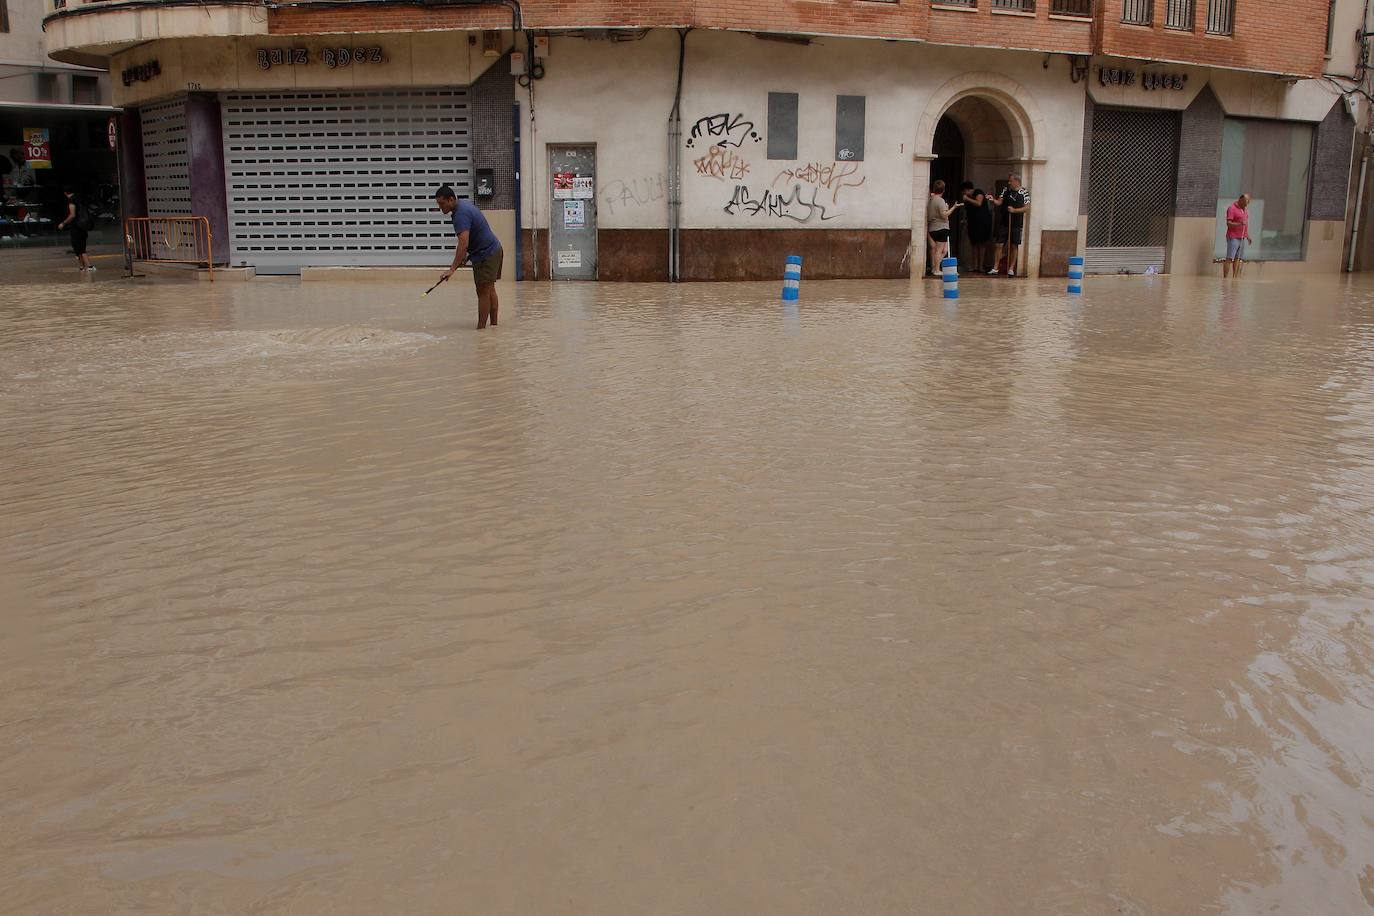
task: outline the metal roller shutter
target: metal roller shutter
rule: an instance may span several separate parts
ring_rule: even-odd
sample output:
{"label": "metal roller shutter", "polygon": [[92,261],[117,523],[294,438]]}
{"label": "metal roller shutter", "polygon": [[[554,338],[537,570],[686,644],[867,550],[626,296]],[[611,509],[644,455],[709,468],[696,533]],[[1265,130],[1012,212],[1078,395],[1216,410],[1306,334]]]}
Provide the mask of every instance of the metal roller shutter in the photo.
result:
{"label": "metal roller shutter", "polygon": [[191,196],[189,180],[189,154],[185,96],[169,101],[143,106],[140,111],[147,207],[149,216],[181,216],[191,214]]}
{"label": "metal roller shutter", "polygon": [[1164,270],[1171,221],[1174,213],[1178,155],[1179,117],[1176,112],[1135,109],[1119,109],[1097,106],[1093,112],[1090,159],[1086,267],[1088,273],[1142,273],[1151,266]]}
{"label": "metal roller shutter", "polygon": [[304,266],[442,265],[451,257],[454,242],[451,228],[434,206],[433,192],[440,184],[450,183],[460,197],[471,196],[470,121],[465,89],[408,89],[341,92],[264,92],[227,94],[222,104],[232,263],[249,263],[263,272],[292,273]]}

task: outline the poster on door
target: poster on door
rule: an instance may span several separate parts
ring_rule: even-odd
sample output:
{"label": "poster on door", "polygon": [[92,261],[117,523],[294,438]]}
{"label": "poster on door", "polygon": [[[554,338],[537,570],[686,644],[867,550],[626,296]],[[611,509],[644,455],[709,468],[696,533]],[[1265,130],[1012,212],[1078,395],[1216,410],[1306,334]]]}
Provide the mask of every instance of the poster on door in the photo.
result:
{"label": "poster on door", "polygon": [[582,252],[579,250],[565,251],[557,252],[557,266],[561,269],[577,269],[582,267]]}
{"label": "poster on door", "polygon": [[592,199],[594,192],[594,179],[590,177],[575,176],[573,182],[573,189],[572,198],[584,200]]}
{"label": "poster on door", "polygon": [[24,128],[23,133],[23,145],[25,158],[29,167],[36,169],[48,169],[52,168],[51,159],[51,150],[48,128]]}
{"label": "poster on door", "polygon": [[586,229],[586,217],[585,200],[564,200],[564,229]]}
{"label": "poster on door", "polygon": [[554,174],[553,178],[554,196],[555,199],[564,200],[573,198],[575,175],[570,172],[559,172]]}

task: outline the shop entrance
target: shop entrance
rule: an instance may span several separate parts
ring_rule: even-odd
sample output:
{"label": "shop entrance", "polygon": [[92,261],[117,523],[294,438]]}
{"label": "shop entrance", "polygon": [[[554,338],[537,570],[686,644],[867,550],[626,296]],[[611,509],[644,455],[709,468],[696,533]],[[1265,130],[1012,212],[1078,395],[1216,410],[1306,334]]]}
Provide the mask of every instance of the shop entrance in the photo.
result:
{"label": "shop entrance", "polygon": [[1089,273],[1142,273],[1151,267],[1163,272],[1168,246],[1170,222],[1173,218],[1177,175],[1179,116],[1174,112],[1098,107],[1094,109],[1092,124],[1089,183],[1086,267]]}
{"label": "shop entrance", "polygon": [[452,186],[459,197],[472,197],[472,164],[467,91],[461,88],[360,91],[271,91],[227,94],[222,105],[232,264],[248,263],[264,273],[296,273],[304,266],[439,266],[451,259],[455,244],[451,225],[434,206],[434,191],[443,184]]}

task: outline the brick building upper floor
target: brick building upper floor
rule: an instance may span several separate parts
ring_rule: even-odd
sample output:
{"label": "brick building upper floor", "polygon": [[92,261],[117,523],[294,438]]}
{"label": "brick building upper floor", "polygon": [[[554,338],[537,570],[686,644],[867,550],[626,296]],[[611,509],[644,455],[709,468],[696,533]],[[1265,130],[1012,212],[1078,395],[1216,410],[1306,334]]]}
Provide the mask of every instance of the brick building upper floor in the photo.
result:
{"label": "brick building upper floor", "polygon": [[524,29],[529,30],[691,28],[728,30],[822,39],[827,36],[1027,50],[1081,56],[1097,54],[1133,59],[1224,67],[1282,76],[1315,77],[1322,75],[1332,46],[1330,27],[1343,0],[1294,0],[1278,9],[1266,0],[747,0],[502,0],[486,3],[463,0],[159,0],[47,0],[53,7],[45,22],[48,50],[58,59],[90,64],[136,42],[168,38],[264,34],[336,34],[431,30]]}

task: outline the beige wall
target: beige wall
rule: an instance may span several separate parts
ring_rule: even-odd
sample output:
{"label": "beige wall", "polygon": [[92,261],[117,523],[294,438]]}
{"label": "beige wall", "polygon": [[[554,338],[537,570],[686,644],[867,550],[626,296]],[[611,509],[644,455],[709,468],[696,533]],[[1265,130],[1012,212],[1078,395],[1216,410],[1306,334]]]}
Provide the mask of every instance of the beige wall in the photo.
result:
{"label": "beige wall", "polygon": [[[1246,272],[1251,275],[1277,275],[1303,273],[1337,273],[1341,271],[1345,232],[1345,221],[1308,221],[1306,243],[1306,259],[1301,261],[1262,261],[1249,264]],[[1213,264],[1217,226],[1216,219],[1201,218],[1177,218],[1172,221],[1168,271],[1175,275],[1207,275],[1219,273],[1220,267]]]}
{"label": "beige wall", "polygon": [[[46,0],[8,0],[10,32],[0,33],[0,101],[46,104],[71,102],[71,87],[70,78],[72,74],[95,75],[101,78],[100,104],[109,104],[110,94],[109,82],[103,71],[61,63],[48,59],[45,48],[42,18],[46,10]],[[47,99],[38,97],[37,73],[55,74],[57,78],[55,98]]]}

